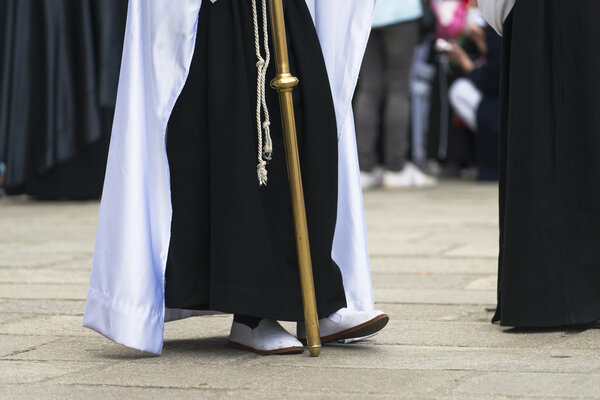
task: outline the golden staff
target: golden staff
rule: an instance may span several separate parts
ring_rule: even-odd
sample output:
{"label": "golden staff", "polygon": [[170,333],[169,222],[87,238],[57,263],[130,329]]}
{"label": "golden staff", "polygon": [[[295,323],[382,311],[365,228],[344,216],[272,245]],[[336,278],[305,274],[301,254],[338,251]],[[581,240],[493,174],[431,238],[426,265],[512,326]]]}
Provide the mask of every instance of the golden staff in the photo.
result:
{"label": "golden staff", "polygon": [[289,182],[295,228],[301,287],[308,348],[311,356],[316,357],[320,354],[321,347],[310,251],[303,190],[301,176],[294,112],[292,98],[292,90],[299,82],[297,78],[291,75],[290,71],[282,0],[269,0],[277,75],[271,82],[271,86],[279,92]]}

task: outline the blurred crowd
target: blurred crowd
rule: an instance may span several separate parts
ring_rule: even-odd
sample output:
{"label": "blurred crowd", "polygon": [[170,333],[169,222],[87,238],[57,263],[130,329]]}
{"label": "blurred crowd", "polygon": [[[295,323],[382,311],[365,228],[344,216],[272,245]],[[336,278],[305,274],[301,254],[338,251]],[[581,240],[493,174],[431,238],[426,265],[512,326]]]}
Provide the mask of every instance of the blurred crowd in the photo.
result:
{"label": "blurred crowd", "polygon": [[477,0],[378,0],[375,12],[372,35],[369,41],[354,102],[356,116],[357,140],[363,188],[383,187],[391,188],[434,186],[440,177],[457,177],[494,182],[498,177],[498,106],[500,79],[501,39],[485,22],[477,6]]}
{"label": "blurred crowd", "polygon": [[[378,0],[373,25],[355,98],[357,138],[362,183],[365,188],[383,186],[389,188],[434,186],[441,177],[463,177],[488,181],[497,179],[499,70],[502,39],[484,23],[475,0]],[[0,164],[0,189],[11,194],[25,194],[48,199],[87,199],[100,197],[114,109],[128,0],[4,0],[0,4]]]}

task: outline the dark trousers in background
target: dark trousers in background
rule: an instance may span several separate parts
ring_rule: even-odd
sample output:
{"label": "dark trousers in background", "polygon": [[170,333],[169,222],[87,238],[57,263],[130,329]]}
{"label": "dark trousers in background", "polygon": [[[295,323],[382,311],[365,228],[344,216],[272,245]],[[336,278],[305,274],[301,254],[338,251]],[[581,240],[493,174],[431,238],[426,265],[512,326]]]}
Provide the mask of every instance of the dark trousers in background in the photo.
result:
{"label": "dark trousers in background", "polygon": [[370,172],[378,163],[377,146],[381,135],[381,142],[383,150],[382,160],[385,168],[391,171],[399,171],[404,168],[408,150],[408,137],[410,105],[409,100],[409,78],[414,49],[418,41],[419,21],[415,20],[373,29],[366,51],[355,101],[358,152],[361,171]]}

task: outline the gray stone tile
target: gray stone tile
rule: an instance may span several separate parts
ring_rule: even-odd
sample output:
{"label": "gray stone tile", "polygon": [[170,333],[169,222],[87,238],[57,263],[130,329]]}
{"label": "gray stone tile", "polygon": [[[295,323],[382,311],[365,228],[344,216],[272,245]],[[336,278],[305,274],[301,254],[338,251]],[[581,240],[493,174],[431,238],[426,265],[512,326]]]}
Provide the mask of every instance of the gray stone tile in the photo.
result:
{"label": "gray stone tile", "polygon": [[169,322],[165,324],[165,340],[174,339],[192,339],[206,337],[228,337],[230,330],[233,316],[225,314],[223,315],[214,315],[190,318],[182,320]]}
{"label": "gray stone tile", "polygon": [[26,249],[3,251],[0,261],[0,268],[28,268],[54,265],[58,265],[80,259],[85,256],[89,256],[89,254],[84,252],[74,253],[68,251],[60,252],[31,252]]}
{"label": "gray stone tile", "polygon": [[457,393],[465,393],[475,395],[504,395],[517,397],[522,396],[533,396],[541,398],[600,398],[600,375],[563,373],[559,374],[540,374],[516,372],[496,372],[474,377],[461,384],[456,390]]}
{"label": "gray stone tile", "polygon": [[7,357],[16,360],[45,361],[71,361],[104,362],[130,361],[137,360],[146,364],[150,369],[153,364],[172,364],[176,367],[191,364],[229,364],[242,362],[257,356],[253,354],[228,347],[227,336],[212,336],[206,334],[191,338],[165,339],[162,355],[158,357],[148,353],[129,348],[115,343],[99,335],[88,337],[60,337],[47,344],[39,346],[34,349]]}
{"label": "gray stone tile", "polygon": [[22,313],[27,314],[31,313],[40,314],[63,314],[82,315],[85,307],[85,300],[67,300],[45,299],[0,299],[0,309],[4,315],[14,315]]}
{"label": "gray stone tile", "polygon": [[469,257],[488,257],[493,258],[498,257],[499,249],[495,240],[492,245],[491,240],[484,243],[474,243],[462,244],[452,249],[444,251],[444,256]]}
{"label": "gray stone tile", "polygon": [[2,311],[2,313],[0,313],[0,325],[1,325],[24,319],[33,317],[35,315],[23,313],[10,313],[6,312],[2,306],[2,304],[0,301],[0,311]]}
{"label": "gray stone tile", "polygon": [[466,290],[477,290],[492,291],[496,291],[498,286],[498,278],[496,274],[492,275],[486,276],[471,281],[468,285],[463,288]]}
{"label": "gray stone tile", "polygon": [[0,386],[6,384],[19,384],[40,382],[68,375],[69,374],[91,369],[104,367],[100,363],[64,362],[35,362],[8,360],[2,359],[0,362]]}
{"label": "gray stone tile", "polygon": [[0,335],[0,358],[11,358],[36,349],[43,345],[51,342],[57,338],[53,337],[34,336],[12,335]]}
{"label": "gray stone tile", "polygon": [[57,381],[62,384],[104,385],[117,386],[151,387],[209,389],[234,389],[247,387],[251,382],[284,373],[285,369],[265,366],[260,368],[225,365],[203,364],[177,358],[170,363],[162,362],[154,362],[151,366],[146,362],[125,362],[110,366],[101,370],[96,370],[68,376]]}
{"label": "gray stone tile", "polygon": [[371,369],[365,370],[341,368],[329,366],[324,368],[304,367],[283,368],[282,372],[275,375],[254,380],[250,385],[256,388],[269,388],[273,390],[285,390],[291,387],[302,387],[308,383],[314,388],[320,388],[320,392],[333,394],[350,393],[359,394],[363,393],[395,395],[399,398],[422,398],[429,395],[442,394],[447,391],[455,385],[455,381],[469,374],[463,371],[403,371],[387,369]]}
{"label": "gray stone tile", "polygon": [[570,332],[560,331],[515,331],[485,322],[473,322],[451,321],[446,322],[428,321],[404,321],[392,319],[384,330],[372,340],[380,344],[422,346],[451,346],[489,348],[527,348],[554,347],[563,345],[571,336]]}
{"label": "gray stone tile", "polygon": [[407,289],[385,288],[374,288],[374,297],[376,302],[385,303],[431,304],[466,304],[495,306],[497,299],[495,291],[471,290],[431,289]]}
{"label": "gray stone tile", "polygon": [[[162,400],[167,399],[188,400],[223,400],[227,399],[246,400],[279,400],[283,399],[292,400],[331,400],[340,398],[339,394],[310,391],[311,387],[308,382],[302,387],[289,389],[284,391],[271,391],[263,389],[238,389],[234,390],[228,389],[197,389],[126,387],[118,386],[96,385],[87,386],[79,385],[54,385],[50,384],[20,385],[5,385],[0,388],[0,398],[7,400],[37,400],[46,399],[77,400],[83,399],[96,400]],[[343,398],[349,400],[393,400],[399,397],[395,395],[373,394],[363,393],[357,394],[343,393]]]}
{"label": "gray stone tile", "polygon": [[372,273],[419,273],[442,274],[481,274],[485,275],[497,273],[498,266],[497,257],[478,258],[472,257],[464,258],[454,257],[426,256],[422,257],[394,256],[389,257],[372,255],[370,259]]}
{"label": "gray stone tile", "polygon": [[595,373],[600,366],[600,360],[597,356],[597,352],[591,350],[555,349],[543,347],[535,350],[529,348],[521,349],[478,348],[433,346],[413,346],[381,345],[375,337],[367,342],[346,345],[338,344],[324,346],[320,357],[316,359],[308,357],[273,357],[247,360],[249,364],[259,367],[266,365],[286,367],[328,368],[332,366],[345,369],[354,369],[362,371],[383,369],[398,371],[443,371],[450,370],[475,372],[479,371],[502,372],[520,371],[525,372],[552,373]]}
{"label": "gray stone tile", "polygon": [[70,270],[60,269],[60,266],[57,265],[52,267],[30,269],[4,268],[0,268],[0,283],[12,283],[23,284],[36,283],[67,284],[80,284],[87,285],[89,281],[89,270]]}
{"label": "gray stone tile", "polygon": [[[489,324],[496,300],[495,279],[497,264],[497,186],[458,182],[444,183],[435,189],[415,191],[374,191],[365,194],[368,233],[377,307],[389,313],[392,321],[378,336],[358,344],[324,346],[321,356],[262,357],[226,346],[232,316],[199,317],[166,324],[164,349],[161,357],[129,349],[81,327],[98,207],[98,203],[38,203],[23,197],[1,200],[0,231],[10,235],[0,235],[0,359],[0,399],[83,398],[123,398],[290,399],[400,399],[491,400],[523,398],[565,398],[598,396],[600,329],[576,330],[516,330]],[[287,323],[283,325],[293,332],[294,324]]]}
{"label": "gray stone tile", "polygon": [[433,304],[403,304],[377,303],[376,308],[384,311],[389,315],[392,320],[403,321],[403,323],[408,324],[412,321],[431,321],[446,322],[450,321],[465,322],[477,322],[490,323],[494,310],[485,306],[479,305],[455,305]]}
{"label": "gray stone tile", "polygon": [[368,245],[370,254],[375,257],[386,256],[408,256],[412,257],[417,256],[425,256],[442,255],[448,252],[458,245],[454,243],[447,243],[441,246],[432,243],[422,242],[407,242],[399,239],[392,235],[370,235]]}
{"label": "gray stone tile", "polygon": [[0,283],[0,299],[47,299],[51,300],[55,299],[68,300],[82,300],[86,298],[88,285],[83,283],[71,284],[40,284],[36,283],[28,284]]}
{"label": "gray stone tile", "polygon": [[70,315],[39,315],[35,317],[4,324],[0,328],[0,334],[19,335],[44,336],[93,336],[92,331],[82,327],[82,317]]}
{"label": "gray stone tile", "polygon": [[[429,289],[442,290],[446,289],[489,290],[496,290],[496,286],[489,288],[489,276],[476,274],[455,274],[407,273],[384,273],[374,272],[372,275],[372,281],[375,288],[380,289]],[[496,278],[495,274],[492,278]]]}
{"label": "gray stone tile", "polygon": [[600,350],[600,327],[596,325],[595,327],[588,329],[573,329],[559,330],[566,339],[556,346],[557,348],[570,349],[583,349]]}
{"label": "gray stone tile", "polygon": [[[12,360],[33,361],[47,361],[100,362],[121,361],[152,357],[149,354],[119,345],[99,335],[97,336],[75,337],[71,336],[65,337],[51,337],[50,341],[47,336],[38,338],[47,342],[28,350],[4,357]],[[24,340],[34,340],[39,337],[33,336],[23,336]]]}

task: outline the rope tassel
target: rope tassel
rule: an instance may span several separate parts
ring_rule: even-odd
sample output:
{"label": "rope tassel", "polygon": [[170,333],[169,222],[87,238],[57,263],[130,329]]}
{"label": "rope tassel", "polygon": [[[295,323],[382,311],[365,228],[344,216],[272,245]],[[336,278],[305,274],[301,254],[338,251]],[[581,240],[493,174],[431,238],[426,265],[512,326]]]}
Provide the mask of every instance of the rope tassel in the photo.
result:
{"label": "rope tassel", "polygon": [[267,185],[267,161],[271,160],[273,148],[270,133],[270,117],[266,101],[266,75],[270,61],[270,56],[267,19],[267,0],[262,0],[263,45],[265,56],[262,56],[259,24],[258,19],[257,0],[252,0],[253,21],[254,25],[255,43],[257,61],[256,65],[257,69],[257,96],[256,115],[258,146],[258,157],[257,172],[259,185]]}
{"label": "rope tassel", "polygon": [[265,142],[263,150],[263,158],[266,160],[270,160],[272,159],[272,155],[273,147],[270,132],[270,123],[268,120],[263,123],[263,127],[265,136]]}

